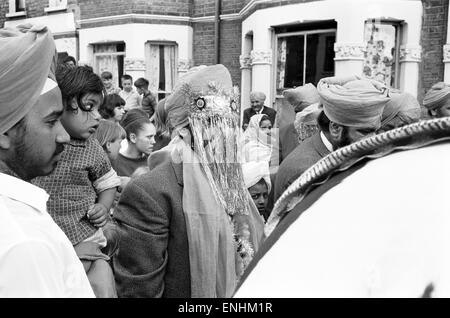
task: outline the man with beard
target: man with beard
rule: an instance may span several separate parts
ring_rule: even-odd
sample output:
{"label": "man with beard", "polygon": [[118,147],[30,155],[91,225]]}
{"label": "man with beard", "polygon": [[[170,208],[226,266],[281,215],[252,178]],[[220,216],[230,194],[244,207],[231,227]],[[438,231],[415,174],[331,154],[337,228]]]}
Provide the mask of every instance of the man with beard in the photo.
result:
{"label": "man with beard", "polygon": [[275,184],[274,197],[276,201],[292,182],[323,157],[335,150],[363,138],[374,134],[381,124],[381,117],[384,106],[389,100],[387,96],[387,89],[380,83],[370,80],[360,80],[355,76],[345,78],[334,77],[322,79],[317,86],[323,110],[317,120],[321,131],[307,139],[293,150],[282,163],[279,168]]}
{"label": "man with beard", "polygon": [[22,25],[14,29],[0,29],[0,297],[93,297],[94,295],[86,275],[71,243],[47,212],[46,203],[49,196],[45,191],[29,183],[32,178],[50,174],[54,169],[69,138],[60,121],[63,111],[62,96],[51,71],[55,66],[55,45],[52,36],[46,27]]}

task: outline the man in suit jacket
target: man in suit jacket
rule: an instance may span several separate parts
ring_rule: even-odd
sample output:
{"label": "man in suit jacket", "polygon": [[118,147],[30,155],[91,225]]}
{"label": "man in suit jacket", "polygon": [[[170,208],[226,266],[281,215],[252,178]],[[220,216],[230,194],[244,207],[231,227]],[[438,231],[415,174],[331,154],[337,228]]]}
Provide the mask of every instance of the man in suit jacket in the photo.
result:
{"label": "man in suit jacket", "polygon": [[[132,180],[122,192],[119,204],[114,212],[114,216],[120,225],[123,235],[120,242],[120,248],[118,254],[113,258],[117,290],[119,297],[169,297],[184,298],[191,297],[190,284],[189,249],[182,203],[183,185],[183,172],[181,164],[177,164],[170,160],[166,160],[147,174]],[[135,255],[132,259],[129,255]]]}
{"label": "man in suit jacket", "polygon": [[266,106],[264,104],[266,96],[263,92],[254,91],[250,93],[250,99],[251,107],[244,110],[243,119],[243,124],[242,128],[245,130],[249,123],[251,117],[256,114],[267,114],[273,126],[274,126],[277,112],[273,109]]}
{"label": "man in suit jacket", "polygon": [[384,106],[389,100],[386,94],[386,90],[377,83],[367,80],[359,80],[355,77],[345,79],[333,77],[322,79],[317,85],[323,108],[317,120],[321,131],[303,142],[292,152],[286,158],[280,166],[275,184],[274,197],[275,203],[290,184],[315,163],[332,151],[375,133],[381,124],[381,117]]}

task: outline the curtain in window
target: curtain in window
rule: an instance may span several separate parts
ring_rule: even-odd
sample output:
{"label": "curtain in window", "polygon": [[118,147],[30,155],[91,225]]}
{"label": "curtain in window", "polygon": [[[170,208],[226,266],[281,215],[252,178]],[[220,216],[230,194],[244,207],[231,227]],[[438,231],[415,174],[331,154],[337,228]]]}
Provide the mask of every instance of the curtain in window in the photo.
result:
{"label": "curtain in window", "polygon": [[384,83],[389,86],[395,86],[395,63],[396,41],[396,26],[389,24],[371,22],[366,22],[365,27],[365,40],[367,45],[365,54],[365,58],[363,72],[366,77],[376,79]]}
{"label": "curtain in window", "polygon": [[155,94],[159,89],[159,74],[160,54],[159,45],[152,45],[148,44],[146,50],[146,59],[147,63],[146,72],[146,77],[149,82],[149,90]]}
{"label": "curtain in window", "polygon": [[99,76],[102,72],[107,71],[111,72],[113,75],[113,82],[115,87],[119,87],[118,70],[119,69],[118,64],[118,55],[109,55],[103,53],[116,53],[117,49],[115,44],[100,44],[95,46],[94,50],[95,62],[95,66],[94,70]]}
{"label": "curtain in window", "polygon": [[[149,81],[149,89],[154,93],[170,93],[172,90],[175,82],[177,78],[176,73],[176,45],[149,44],[146,47],[146,58],[147,64],[146,73],[146,77]],[[163,82],[160,84],[160,77]]]}
{"label": "curtain in window", "polygon": [[66,6],[67,4],[67,0],[49,0],[49,7],[57,7]]}
{"label": "curtain in window", "polygon": [[165,71],[164,69],[165,77],[165,91],[168,92],[172,92],[173,86],[175,79],[175,47],[174,45],[164,46],[164,61]]}

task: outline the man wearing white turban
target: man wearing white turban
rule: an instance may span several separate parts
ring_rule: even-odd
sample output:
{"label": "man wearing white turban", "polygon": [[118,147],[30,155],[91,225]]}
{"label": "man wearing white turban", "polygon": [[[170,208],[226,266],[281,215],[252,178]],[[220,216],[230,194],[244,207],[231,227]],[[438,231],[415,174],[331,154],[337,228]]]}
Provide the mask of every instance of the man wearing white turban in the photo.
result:
{"label": "man wearing white turban", "polygon": [[51,174],[69,138],[60,121],[63,110],[61,93],[51,72],[54,68],[55,56],[55,45],[51,33],[44,27],[26,25],[11,29],[0,29],[0,297],[95,297],[83,267],[70,242],[48,213],[46,207],[48,193],[28,182],[34,177]]}
{"label": "man wearing white turban", "polygon": [[276,201],[292,182],[310,167],[332,151],[374,134],[381,124],[381,118],[384,106],[390,100],[387,89],[381,84],[372,80],[362,80],[355,76],[345,78],[331,77],[322,79],[318,84],[318,90],[323,110],[319,115],[317,120],[321,131],[307,139],[296,148],[281,164],[276,178],[274,194]]}

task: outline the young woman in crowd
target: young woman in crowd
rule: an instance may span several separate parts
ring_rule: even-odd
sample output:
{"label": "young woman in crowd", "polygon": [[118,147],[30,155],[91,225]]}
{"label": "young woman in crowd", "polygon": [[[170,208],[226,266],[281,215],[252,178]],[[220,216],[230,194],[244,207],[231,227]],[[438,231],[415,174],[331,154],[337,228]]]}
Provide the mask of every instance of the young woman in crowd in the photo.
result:
{"label": "young woman in crowd", "polygon": [[138,167],[147,166],[147,158],[152,152],[155,139],[156,130],[154,125],[150,121],[145,112],[139,109],[132,109],[126,114],[121,122],[121,126],[125,129],[127,146],[125,149],[120,151],[114,164],[116,171],[119,176],[126,176],[130,177]]}

